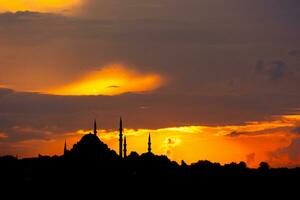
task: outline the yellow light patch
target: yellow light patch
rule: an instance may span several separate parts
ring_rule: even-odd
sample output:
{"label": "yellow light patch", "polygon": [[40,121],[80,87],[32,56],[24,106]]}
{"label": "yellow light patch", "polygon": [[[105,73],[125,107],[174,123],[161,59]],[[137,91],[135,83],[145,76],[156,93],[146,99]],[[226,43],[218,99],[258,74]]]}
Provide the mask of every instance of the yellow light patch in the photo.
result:
{"label": "yellow light patch", "polygon": [[0,0],[0,11],[4,12],[9,11],[13,12],[20,11],[30,11],[43,12],[62,11],[66,9],[72,8],[74,6],[78,6],[81,2],[81,0]]}
{"label": "yellow light patch", "polygon": [[113,64],[105,67],[98,71],[91,72],[84,75],[81,79],[65,85],[60,86],[55,88],[47,89],[40,92],[56,95],[72,95],[76,96],[83,95],[116,95],[129,92],[143,92],[150,91],[156,89],[162,85],[163,81],[162,77],[157,74],[143,74],[127,68],[125,66],[118,64]]}

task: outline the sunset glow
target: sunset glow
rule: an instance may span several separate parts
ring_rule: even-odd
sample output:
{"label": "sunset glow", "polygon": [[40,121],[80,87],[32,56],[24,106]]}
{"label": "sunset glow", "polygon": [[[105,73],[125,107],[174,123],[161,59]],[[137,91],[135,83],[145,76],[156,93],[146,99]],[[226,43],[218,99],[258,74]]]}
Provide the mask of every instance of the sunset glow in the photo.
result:
{"label": "sunset glow", "polygon": [[162,77],[157,74],[143,74],[127,68],[119,64],[110,65],[103,68],[98,71],[94,71],[84,75],[84,77],[79,80],[56,88],[43,91],[41,92],[57,95],[116,95],[129,92],[143,92],[150,91],[156,89],[162,85],[163,81]]}
{"label": "sunset glow", "polygon": [[[251,167],[257,167],[261,161],[267,161],[274,166],[283,166],[282,162],[290,166],[294,166],[300,164],[300,160],[293,160],[285,153],[277,155],[277,151],[290,145],[292,140],[299,137],[291,131],[295,128],[300,121],[298,115],[292,116],[288,116],[276,117],[275,121],[255,122],[250,122],[244,125],[230,126],[192,126],[174,127],[155,129],[124,129],[124,133],[127,137],[128,151],[135,151],[141,154],[147,151],[147,142],[148,134],[151,133],[153,152],[159,155],[166,155],[171,159],[180,163],[182,159],[188,163],[192,163],[198,160],[204,160],[208,159],[215,162],[225,163],[245,161]],[[34,155],[34,153],[38,153],[54,155],[54,154],[61,155],[65,139],[67,139],[68,148],[80,140],[83,135],[93,130],[79,130],[75,132],[66,133],[58,138],[50,139],[46,141],[32,140],[15,144],[15,149],[26,149],[21,156],[26,157]],[[117,152],[118,149],[118,130],[105,130],[101,129],[97,131],[99,138]],[[3,133],[2,137],[7,137]],[[238,131],[240,135],[236,134]]]}
{"label": "sunset glow", "polygon": [[[231,0],[222,1],[217,0],[0,0],[0,158],[9,155],[20,158],[35,157],[40,154],[45,156],[62,155],[66,139],[69,150],[87,134],[91,132],[96,134],[86,136],[99,143],[98,136],[104,144],[106,151],[97,157],[124,158],[132,152],[165,155],[171,160],[179,163],[183,160],[188,164],[204,160],[223,164],[244,161],[250,167],[258,167],[262,161],[273,167],[299,167],[300,175],[300,25],[300,0],[247,0],[243,1]],[[81,158],[80,147],[68,154],[66,149],[64,154],[76,158]],[[111,152],[107,146],[117,153]],[[101,151],[94,151],[95,155]]]}
{"label": "sunset glow", "polygon": [[[250,167],[257,167],[261,161],[270,160],[270,153],[289,145],[293,139],[299,137],[290,132],[292,128],[296,126],[299,121],[289,116],[284,116],[280,119],[272,121],[260,122],[250,122],[244,125],[234,126],[195,126],[173,127],[152,130],[146,129],[140,129],[136,130],[130,129],[125,129],[125,134],[128,139],[128,150],[142,153],[146,151],[146,144],[148,133],[152,133],[153,147],[153,151],[157,154],[165,155],[178,162],[184,160],[189,163],[207,159],[225,164],[225,163],[245,161]],[[118,131],[107,131],[103,130],[100,134],[101,139],[110,145],[110,147],[116,150],[118,149]],[[290,165],[300,163],[300,160],[296,161],[290,161]],[[87,131],[78,131],[79,134],[89,132]],[[241,135],[234,135],[235,132],[241,132]],[[253,158],[248,158],[252,156]]]}

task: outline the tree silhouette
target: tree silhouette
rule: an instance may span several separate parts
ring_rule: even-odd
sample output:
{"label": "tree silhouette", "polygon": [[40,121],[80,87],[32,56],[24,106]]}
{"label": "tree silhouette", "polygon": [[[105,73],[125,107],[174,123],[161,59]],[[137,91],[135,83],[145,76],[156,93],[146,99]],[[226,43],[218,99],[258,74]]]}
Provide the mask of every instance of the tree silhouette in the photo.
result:
{"label": "tree silhouette", "polygon": [[262,171],[269,171],[270,169],[270,167],[268,163],[266,162],[262,162],[259,164],[259,168],[258,169]]}

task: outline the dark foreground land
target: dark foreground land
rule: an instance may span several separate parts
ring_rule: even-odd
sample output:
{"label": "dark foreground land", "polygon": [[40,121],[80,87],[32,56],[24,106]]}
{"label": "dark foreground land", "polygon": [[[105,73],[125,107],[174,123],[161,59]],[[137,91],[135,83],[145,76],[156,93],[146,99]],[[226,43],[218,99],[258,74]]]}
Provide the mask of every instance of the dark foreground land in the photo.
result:
{"label": "dark foreground land", "polygon": [[121,160],[99,161],[84,159],[77,160],[67,159],[63,156],[47,157],[40,156],[39,158],[25,159],[19,160],[10,156],[0,158],[0,170],[1,184],[3,185],[16,187],[21,186],[53,186],[65,188],[70,187],[91,187],[102,188],[104,193],[115,188],[117,191],[128,190],[136,190],[166,191],[169,187],[178,192],[187,189],[195,192],[215,188],[227,188],[234,191],[240,189],[250,192],[254,189],[264,191],[270,188],[273,193],[287,188],[292,191],[294,187],[299,188],[300,172],[300,168],[290,169],[285,168],[279,169],[270,169],[266,163],[262,164],[260,168],[256,169],[250,169],[242,162],[237,164],[233,163],[222,166],[217,163],[212,163],[208,161],[200,161],[194,164],[188,165],[184,163],[178,164],[171,161],[165,156],[156,156],[152,154],[143,154],[143,155]]}

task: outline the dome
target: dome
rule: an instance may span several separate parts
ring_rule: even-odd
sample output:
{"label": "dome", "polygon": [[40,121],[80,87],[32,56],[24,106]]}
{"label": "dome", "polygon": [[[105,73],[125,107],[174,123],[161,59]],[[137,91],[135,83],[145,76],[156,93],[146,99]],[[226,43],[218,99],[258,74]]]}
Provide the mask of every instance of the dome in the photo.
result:
{"label": "dome", "polygon": [[71,151],[72,158],[73,157],[77,159],[81,159],[100,160],[111,160],[116,158],[117,156],[115,152],[113,151],[96,136],[96,135],[90,133],[85,135],[84,135],[78,143],[74,145]]}
{"label": "dome", "polygon": [[85,135],[84,135],[78,143],[86,145],[103,145],[101,144],[106,145],[100,141],[100,139],[95,135],[90,133]]}

